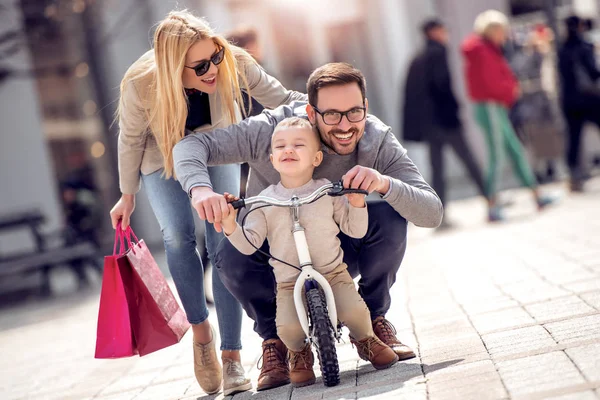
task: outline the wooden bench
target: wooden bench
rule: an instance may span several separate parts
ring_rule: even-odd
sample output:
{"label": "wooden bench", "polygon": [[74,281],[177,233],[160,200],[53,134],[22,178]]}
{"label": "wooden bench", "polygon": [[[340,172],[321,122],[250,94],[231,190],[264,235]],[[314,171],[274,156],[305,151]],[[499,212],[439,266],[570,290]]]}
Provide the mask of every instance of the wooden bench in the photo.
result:
{"label": "wooden bench", "polygon": [[30,230],[35,241],[37,249],[43,249],[45,245],[44,236],[40,230],[40,226],[46,221],[40,210],[34,209],[33,210],[21,211],[15,213],[0,215],[0,231],[16,229],[24,227],[28,227]]}
{"label": "wooden bench", "polygon": [[[8,292],[13,291],[21,286],[25,286],[33,284],[40,288],[40,294],[46,296],[51,294],[50,277],[50,272],[53,267],[60,265],[69,265],[81,280],[85,275],[83,268],[86,263],[90,264],[95,268],[101,270],[102,266],[99,262],[99,250],[95,244],[89,241],[70,243],[60,235],[49,236],[42,233],[40,228],[45,219],[38,209],[0,216],[0,231],[13,230],[25,227],[30,229],[36,248],[32,251],[0,255],[0,282],[6,282],[8,285],[0,285],[0,292]],[[38,274],[37,280],[20,279]],[[51,239],[58,239],[58,244],[50,246]],[[19,279],[13,279],[11,283],[9,277],[14,277]]]}

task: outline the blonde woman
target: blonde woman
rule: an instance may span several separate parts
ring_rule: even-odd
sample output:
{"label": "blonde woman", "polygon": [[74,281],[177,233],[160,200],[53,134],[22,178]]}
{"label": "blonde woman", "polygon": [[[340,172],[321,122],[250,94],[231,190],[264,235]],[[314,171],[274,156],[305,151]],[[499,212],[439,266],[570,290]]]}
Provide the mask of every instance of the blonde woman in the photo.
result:
{"label": "blonde woman", "polygon": [[[194,371],[199,384],[209,394],[218,392],[222,386],[225,395],[250,389],[251,385],[240,362],[242,310],[239,304],[223,285],[217,273],[213,273],[213,288],[221,341],[222,368],[217,358],[213,331],[207,318],[208,312],[203,291],[203,267],[196,248],[194,221],[188,197],[173,175],[173,147],[190,131],[206,131],[236,123],[241,120],[242,90],[270,109],[297,100],[307,100],[304,94],[286,90],[277,80],[266,74],[244,50],[230,44],[220,35],[214,33],[206,22],[186,11],[177,11],[169,14],[158,26],[154,36],[153,49],[144,54],[128,69],[121,83],[121,94],[118,112],[120,129],[118,150],[121,197],[110,212],[113,226],[120,220],[125,228],[135,207],[135,195],[143,183],[154,213],[160,225],[166,250],[167,263],[193,331]],[[234,193],[239,189],[239,168],[236,164],[210,168],[209,173],[214,191]],[[211,258],[221,237],[209,223],[206,228],[208,253]]]}

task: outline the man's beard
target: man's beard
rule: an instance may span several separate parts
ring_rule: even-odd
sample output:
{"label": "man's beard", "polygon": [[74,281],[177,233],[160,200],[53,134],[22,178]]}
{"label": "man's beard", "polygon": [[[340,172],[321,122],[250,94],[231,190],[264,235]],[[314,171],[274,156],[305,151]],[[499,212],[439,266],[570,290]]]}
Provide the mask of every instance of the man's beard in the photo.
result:
{"label": "man's beard", "polygon": [[[334,129],[330,131],[325,135],[323,135],[319,127],[317,126],[317,130],[321,139],[321,143],[325,146],[329,153],[334,152],[332,153],[343,155],[349,154],[354,151],[354,148],[350,151],[342,153],[339,153],[337,149],[333,146],[337,145],[341,149],[347,148],[348,146],[336,143],[336,138],[334,136],[335,133],[340,134],[346,134],[351,133],[352,137],[356,138],[360,132],[358,128],[353,127],[345,131],[338,129]],[[353,144],[356,145],[356,143]]]}

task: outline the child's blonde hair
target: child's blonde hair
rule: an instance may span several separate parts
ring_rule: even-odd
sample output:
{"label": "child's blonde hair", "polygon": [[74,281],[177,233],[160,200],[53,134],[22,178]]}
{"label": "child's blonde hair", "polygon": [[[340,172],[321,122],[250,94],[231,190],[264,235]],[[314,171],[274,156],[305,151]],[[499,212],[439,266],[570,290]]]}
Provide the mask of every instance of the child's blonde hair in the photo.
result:
{"label": "child's blonde hair", "polygon": [[290,117],[286,118],[278,123],[274,131],[274,133],[280,130],[287,128],[304,128],[311,129],[313,128],[309,121],[306,119],[298,117]]}
{"label": "child's blonde hair", "polygon": [[279,122],[275,128],[273,132],[272,138],[274,138],[276,133],[283,130],[294,128],[308,129],[312,132],[316,140],[316,144],[320,143],[320,137],[315,127],[313,127],[311,123],[306,119],[298,117],[289,117]]}

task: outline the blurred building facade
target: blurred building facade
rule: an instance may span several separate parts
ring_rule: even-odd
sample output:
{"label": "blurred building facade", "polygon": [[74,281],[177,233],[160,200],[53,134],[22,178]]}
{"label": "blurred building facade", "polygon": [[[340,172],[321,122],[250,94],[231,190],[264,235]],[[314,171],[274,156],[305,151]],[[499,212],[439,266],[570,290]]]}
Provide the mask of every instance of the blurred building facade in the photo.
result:
{"label": "blurred building facade", "polygon": [[[1,143],[0,148],[0,214],[31,207],[41,208],[49,220],[48,230],[61,225],[62,218],[58,182],[74,168],[83,165],[90,165],[107,215],[105,226],[100,227],[110,236],[108,211],[119,196],[116,166],[116,125],[112,124],[120,80],[129,65],[150,47],[152,28],[172,8],[187,8],[207,18],[216,31],[224,32],[241,24],[250,25],[258,30],[265,68],[289,88],[304,91],[308,74],[316,67],[329,61],[347,61],[361,69],[367,77],[370,111],[392,126],[400,138],[401,96],[408,61],[422,44],[420,25],[423,19],[435,15],[442,17],[448,25],[451,35],[450,63],[454,76],[455,89],[461,99],[467,132],[476,153],[482,164],[485,157],[485,145],[472,120],[465,94],[459,50],[460,41],[471,31],[475,15],[493,7],[508,14],[518,13],[514,21],[545,19],[542,1],[496,0],[225,0],[104,0],[21,0],[2,8],[2,25],[18,33],[18,49],[8,54],[0,31],[0,96],[2,103],[0,114]],[[138,199],[133,225],[148,242],[160,242],[160,233],[143,192]],[[575,10],[591,18],[598,18],[600,0],[555,0],[557,17]],[[409,148],[410,154],[426,176],[430,175],[426,149],[416,145]],[[460,183],[463,172],[458,163],[452,162],[449,169],[451,180]],[[475,194],[475,189],[459,185],[453,197]],[[527,9],[538,2],[538,8]]]}

